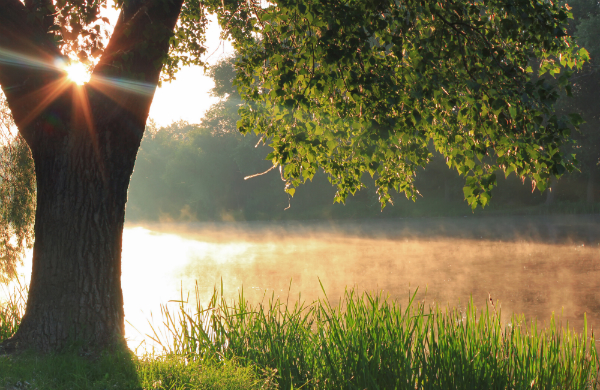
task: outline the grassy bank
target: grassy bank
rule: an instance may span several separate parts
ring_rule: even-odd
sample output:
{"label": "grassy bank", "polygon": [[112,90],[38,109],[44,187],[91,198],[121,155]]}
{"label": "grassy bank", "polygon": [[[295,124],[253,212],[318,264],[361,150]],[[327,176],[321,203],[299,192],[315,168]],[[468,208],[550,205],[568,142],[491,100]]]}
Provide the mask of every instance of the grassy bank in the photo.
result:
{"label": "grassy bank", "polygon": [[275,389],[276,385],[272,378],[252,366],[244,366],[234,360],[220,361],[195,361],[191,362],[180,356],[135,357],[130,351],[118,351],[92,359],[79,357],[76,353],[66,353],[44,357],[32,354],[27,354],[14,358],[0,357],[0,389],[13,390],[21,389],[58,390],[101,390],[116,389],[120,390],[159,389],[179,390],[188,389],[224,390],[257,389]]}
{"label": "grassy bank", "polygon": [[[493,305],[478,312],[471,302],[465,311],[431,309],[412,299],[404,307],[377,294],[359,294],[350,289],[336,305],[324,299],[308,304],[289,304],[273,297],[252,305],[244,299],[243,292],[233,304],[216,291],[207,306],[181,302],[177,311],[163,306],[164,327],[151,335],[163,348],[160,355],[136,357],[125,351],[104,355],[95,361],[71,355],[44,357],[24,355],[18,358],[0,360],[0,389],[113,389],[299,389],[582,389],[598,389],[598,358],[593,337],[587,338],[587,328],[580,334],[560,328],[552,319],[548,328],[540,329],[534,324],[526,324],[523,318],[514,317],[509,326],[503,327]],[[0,335],[6,338],[18,325],[18,315],[22,314],[22,300],[15,294],[12,305],[5,305],[0,312]]]}

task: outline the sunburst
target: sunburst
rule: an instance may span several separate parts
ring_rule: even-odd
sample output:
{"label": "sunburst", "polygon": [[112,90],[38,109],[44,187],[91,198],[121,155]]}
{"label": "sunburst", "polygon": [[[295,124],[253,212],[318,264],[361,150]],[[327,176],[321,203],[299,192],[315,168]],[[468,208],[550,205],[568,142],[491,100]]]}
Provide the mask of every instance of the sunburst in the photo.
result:
{"label": "sunburst", "polygon": [[90,78],[90,75],[85,65],[81,63],[77,62],[72,62],[71,64],[65,67],[65,71],[67,72],[67,76],[70,80],[78,85],[82,85],[88,82]]}

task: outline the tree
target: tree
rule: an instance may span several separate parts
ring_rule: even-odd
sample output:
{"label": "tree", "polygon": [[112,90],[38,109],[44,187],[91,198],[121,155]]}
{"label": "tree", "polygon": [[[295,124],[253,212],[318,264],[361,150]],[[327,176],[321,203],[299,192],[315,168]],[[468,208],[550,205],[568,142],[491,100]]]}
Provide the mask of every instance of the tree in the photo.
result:
{"label": "tree", "polygon": [[[496,181],[494,171],[499,169],[532,179],[535,187],[544,191],[550,177],[573,169],[572,163],[564,160],[560,148],[569,137],[569,119],[555,116],[552,107],[558,96],[556,90],[542,78],[533,80],[532,59],[537,58],[541,74],[560,74],[562,64],[573,68],[577,59],[587,58],[587,52],[570,47],[564,31],[569,13],[561,7],[540,2],[415,2],[393,8],[379,2],[361,4],[304,2],[296,7],[263,9],[255,14],[265,38],[258,42],[243,24],[232,29],[242,57],[239,67],[238,80],[246,106],[242,107],[240,129],[266,135],[275,151],[269,155],[274,164],[285,166],[285,174],[289,181],[288,191],[293,195],[294,187],[314,175],[317,165],[324,169],[338,188],[337,201],[341,201],[362,187],[360,177],[363,171],[378,176],[376,183],[382,206],[391,200],[389,191],[393,189],[415,198],[413,182],[417,167],[425,165],[432,156],[426,148],[432,139],[436,149],[448,159],[448,164],[466,176],[465,197],[474,206],[487,204]],[[560,87],[567,87],[569,72],[560,77]],[[577,125],[581,119],[573,114],[570,119]]]}
{"label": "tree", "polygon": [[[33,268],[26,312],[17,333],[4,344],[7,350],[30,348],[46,351],[59,349],[75,341],[81,342],[84,348],[100,348],[123,340],[124,318],[120,274],[121,241],[128,184],[154,91],[167,56],[178,16],[185,25],[187,11],[180,2],[129,2],[123,5],[120,18],[106,48],[102,46],[98,3],[35,1],[23,3],[12,0],[0,2],[0,82],[19,131],[29,146],[34,160],[37,185],[37,205],[34,230]],[[68,82],[63,71],[54,65],[72,51],[82,59],[88,56],[101,56],[89,84],[81,87]]]}
{"label": "tree", "polygon": [[35,174],[33,170],[33,163],[29,149],[23,138],[14,134],[14,123],[5,100],[0,97],[0,283],[8,281],[16,272],[16,266],[22,259],[25,249],[31,248],[33,241],[33,223],[35,208]]}
{"label": "tree", "polygon": [[575,74],[571,81],[574,99],[563,99],[559,105],[566,111],[578,112],[586,122],[574,136],[577,142],[576,149],[578,158],[581,162],[582,173],[587,176],[587,188],[586,199],[588,203],[594,203],[594,181],[598,179],[597,174],[597,168],[600,161],[600,134],[598,130],[600,123],[600,119],[597,113],[598,107],[600,76],[598,61],[600,57],[600,45],[597,39],[600,28],[600,7],[597,2],[588,0],[576,0],[570,4],[573,8],[574,19],[570,24],[570,29],[578,42],[589,50],[591,61]]}
{"label": "tree", "polygon": [[[551,176],[572,169],[572,162],[561,153],[560,146],[569,140],[570,124],[577,125],[577,117],[558,118],[551,113],[557,92],[542,79],[536,82],[530,60],[535,57],[542,73],[558,74],[564,67],[580,66],[587,56],[563,33],[570,13],[566,8],[546,1],[504,0],[430,2],[426,1],[284,0],[263,4],[253,0],[116,0],[121,17],[110,35],[99,12],[107,0],[0,0],[0,82],[20,133],[30,147],[35,166],[37,189],[32,277],[26,311],[18,332],[2,346],[6,351],[27,348],[53,352],[77,341],[81,348],[95,350],[123,340],[123,304],[120,283],[120,253],[127,189],[155,88],[161,79],[171,79],[179,66],[200,62],[207,12],[218,13],[219,22],[241,56],[237,66],[237,84],[244,100],[239,127],[244,133],[254,128],[274,149],[268,159],[284,167],[288,193],[322,167],[339,190],[338,201],[361,188],[361,172],[374,173],[382,204],[389,200],[390,188],[414,195],[412,180],[418,166],[426,164],[430,156],[427,146],[430,138],[452,166],[467,176],[466,198],[473,204],[486,204],[495,181],[493,171],[497,166],[532,178],[542,190]],[[67,82],[59,61],[68,61],[67,56],[95,64],[89,84],[78,86]],[[102,37],[111,36],[106,47]],[[560,79],[564,87],[568,74]]]}

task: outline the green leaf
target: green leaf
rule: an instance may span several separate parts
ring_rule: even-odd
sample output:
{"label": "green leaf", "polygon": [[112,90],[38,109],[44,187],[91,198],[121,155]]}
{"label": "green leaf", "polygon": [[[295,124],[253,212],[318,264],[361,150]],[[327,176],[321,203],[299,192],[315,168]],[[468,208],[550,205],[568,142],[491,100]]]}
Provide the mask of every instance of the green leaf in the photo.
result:
{"label": "green leaf", "polygon": [[[279,2],[267,11],[258,11],[240,1],[238,12],[227,27],[239,51],[238,78],[243,106],[252,107],[244,125],[269,139],[277,158],[291,166],[286,172],[291,180],[300,180],[302,170],[322,168],[337,190],[336,200],[342,202],[359,188],[361,173],[373,174],[382,206],[391,200],[389,189],[401,190],[411,199],[415,197],[414,178],[430,160],[429,144],[433,144],[466,179],[465,200],[474,207],[488,205],[496,179],[490,172],[499,167],[483,165],[501,163],[508,175],[513,171],[531,178],[546,177],[555,166],[572,166],[561,153],[550,163],[550,151],[562,150],[570,144],[569,126],[583,123],[578,116],[555,117],[555,105],[561,88],[570,94],[570,66],[583,64],[587,52],[576,45],[571,37],[561,36],[568,26],[566,7],[554,2],[502,2],[438,4],[423,2],[401,8],[376,2]],[[278,31],[267,36],[258,28],[251,29],[255,19],[242,17],[242,11],[249,13],[264,12],[270,15],[269,23]],[[557,76],[557,82],[538,76],[547,72]],[[539,63],[538,75],[533,72],[533,63]],[[305,130],[307,139],[299,136]]]}
{"label": "green leaf", "polygon": [[571,124],[577,127],[585,122],[581,116],[579,114],[575,113],[572,113],[568,114]]}

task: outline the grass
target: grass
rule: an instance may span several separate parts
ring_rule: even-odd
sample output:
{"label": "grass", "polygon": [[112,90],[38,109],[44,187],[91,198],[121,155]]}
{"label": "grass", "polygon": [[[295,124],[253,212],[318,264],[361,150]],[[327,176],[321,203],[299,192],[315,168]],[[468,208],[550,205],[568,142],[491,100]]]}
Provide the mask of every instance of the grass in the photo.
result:
{"label": "grass", "polygon": [[67,353],[45,356],[27,354],[14,358],[0,357],[0,389],[79,390],[98,390],[117,389],[121,390],[156,389],[198,389],[209,390],[270,389],[275,388],[272,378],[263,378],[255,368],[242,366],[234,360],[220,361],[198,361],[190,362],[181,356],[137,357],[127,350],[109,354],[104,353],[98,358],[92,360],[80,357],[75,353]]}
{"label": "grass", "polygon": [[8,338],[15,333],[18,327],[25,310],[25,306],[28,290],[26,286],[25,287],[17,276],[15,279],[17,283],[15,287],[11,290],[5,291],[7,293],[7,297],[5,301],[0,301],[0,342]]}
{"label": "grass", "polygon": [[[326,297],[309,304],[284,302],[273,296],[257,304],[248,303],[242,291],[236,301],[229,304],[220,291],[214,293],[207,306],[188,303],[181,299],[176,310],[162,306],[163,328],[155,330],[152,337],[162,348],[160,354],[137,357],[127,350],[102,355],[93,361],[73,354],[42,356],[28,354],[0,360],[0,389],[116,389],[431,389],[598,389],[598,361],[593,334],[590,338],[586,328],[579,334],[562,328],[552,319],[548,328],[540,330],[535,323],[526,324],[524,318],[514,317],[508,327],[502,327],[499,315],[492,306],[478,312],[471,302],[464,311],[426,307],[412,296],[405,308],[379,294],[359,294],[350,289],[335,306]],[[15,316],[22,312],[24,293],[21,298],[0,310],[0,329],[16,329]]]}
{"label": "grass", "polygon": [[[274,370],[257,368],[251,365],[242,365],[236,358],[224,359],[196,359],[190,360],[183,356],[170,354],[137,356],[125,347],[110,353],[105,352],[94,358],[82,357],[75,351],[67,351],[63,353],[42,356],[32,353],[25,353],[18,356],[0,356],[0,390],[103,390],[114,389],[123,390],[158,389],[181,390],[187,389],[210,390],[235,390],[244,389],[269,390],[277,388]],[[8,299],[4,302],[0,302],[0,342],[10,337],[17,330],[25,308],[27,287],[18,282],[14,289],[8,292]]]}
{"label": "grass", "polygon": [[67,352],[55,355],[42,356],[30,353],[26,353],[19,356],[6,356],[0,357],[0,388],[13,389],[93,389],[137,389],[137,374],[133,359],[127,351],[120,351],[111,354],[103,353],[100,357],[93,359],[82,358],[76,353]]}
{"label": "grass", "polygon": [[489,307],[478,313],[471,301],[465,312],[427,308],[412,297],[405,308],[381,295],[364,293],[360,295],[349,289],[337,305],[332,305],[326,298],[307,305],[299,304],[291,305],[273,297],[268,301],[253,306],[245,300],[242,292],[237,301],[230,305],[216,291],[206,309],[199,304],[190,309],[182,300],[178,311],[172,312],[162,307],[167,333],[155,332],[154,339],[162,345],[165,352],[193,359],[220,356],[226,359],[234,357],[253,365],[277,369],[280,388],[351,389],[538,389],[584,389],[597,387],[598,360],[593,336],[587,339],[587,329],[580,335],[558,327],[553,318],[548,329],[538,329],[536,323],[527,325],[523,318],[513,317],[510,327],[502,328],[499,314]]}

